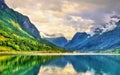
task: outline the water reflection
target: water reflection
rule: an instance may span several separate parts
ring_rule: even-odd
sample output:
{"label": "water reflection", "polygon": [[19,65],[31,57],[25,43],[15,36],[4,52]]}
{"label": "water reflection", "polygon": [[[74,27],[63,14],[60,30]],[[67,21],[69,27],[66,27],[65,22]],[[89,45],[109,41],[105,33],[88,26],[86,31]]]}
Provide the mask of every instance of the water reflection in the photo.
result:
{"label": "water reflection", "polygon": [[118,57],[114,56],[65,56],[63,57],[62,57],[58,59],[52,61],[48,64],[44,66],[42,66],[39,72],[39,75],[120,75],[120,70],[119,72],[120,66],[120,62],[119,58],[120,59],[118,55]]}
{"label": "water reflection", "polygon": [[120,56],[22,56],[8,55],[1,55],[0,58],[0,75],[120,75]]}
{"label": "water reflection", "polygon": [[51,66],[43,66],[41,67],[39,72],[38,75],[95,75],[94,70],[92,70],[92,69],[85,72],[76,72],[76,71],[72,65],[73,64],[67,63],[67,65],[66,66],[62,68],[63,67]]}

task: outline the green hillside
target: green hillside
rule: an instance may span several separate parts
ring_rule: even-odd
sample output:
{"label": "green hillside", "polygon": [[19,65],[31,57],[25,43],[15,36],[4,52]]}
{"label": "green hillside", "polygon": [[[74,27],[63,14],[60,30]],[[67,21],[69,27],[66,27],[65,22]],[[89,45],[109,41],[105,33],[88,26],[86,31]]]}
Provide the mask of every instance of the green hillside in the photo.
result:
{"label": "green hillside", "polygon": [[42,40],[40,37],[39,32],[35,26],[30,22],[29,18],[9,8],[3,8],[5,9],[0,9],[0,51],[41,51],[50,52],[57,51],[55,52],[59,51],[58,52],[64,51],[63,49],[59,48],[56,46],[50,43],[45,40]]}

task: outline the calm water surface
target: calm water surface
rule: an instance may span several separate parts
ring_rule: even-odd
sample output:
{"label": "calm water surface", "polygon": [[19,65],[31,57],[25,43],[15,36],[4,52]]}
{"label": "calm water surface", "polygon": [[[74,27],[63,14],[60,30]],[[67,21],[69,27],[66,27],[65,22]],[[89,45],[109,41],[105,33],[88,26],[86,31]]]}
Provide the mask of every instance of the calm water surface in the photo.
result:
{"label": "calm water surface", "polygon": [[0,55],[0,75],[120,75],[120,56],[103,56],[89,55],[79,56],[81,55],[73,56],[29,56],[13,55]]}

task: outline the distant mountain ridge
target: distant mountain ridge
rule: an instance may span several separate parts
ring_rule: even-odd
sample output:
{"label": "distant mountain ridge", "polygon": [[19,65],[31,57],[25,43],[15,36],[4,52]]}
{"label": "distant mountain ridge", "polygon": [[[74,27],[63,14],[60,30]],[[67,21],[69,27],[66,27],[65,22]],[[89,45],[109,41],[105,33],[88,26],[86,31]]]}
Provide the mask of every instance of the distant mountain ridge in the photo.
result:
{"label": "distant mountain ridge", "polygon": [[46,40],[52,43],[57,46],[64,48],[64,47],[68,42],[68,40],[61,34],[49,34],[42,32],[41,33],[41,38]]}
{"label": "distant mountain ridge", "polygon": [[[115,25],[117,25],[115,29],[105,32],[101,34],[96,34],[92,36],[91,36],[88,38],[81,40],[82,38],[77,39],[79,38],[73,38],[72,41],[76,41],[77,45],[74,46],[74,42],[72,42],[72,46],[70,41],[68,44],[69,45],[70,43],[70,46],[66,46],[67,49],[85,51],[91,51],[100,50],[98,51],[103,50],[114,49],[118,47],[120,47],[120,21],[119,21],[115,23],[117,24]],[[73,37],[81,35],[79,34],[77,34]],[[80,40],[83,41],[81,44]]]}
{"label": "distant mountain ridge", "polygon": [[83,32],[78,32],[73,36],[72,40],[71,40],[63,47],[70,49],[71,49],[78,45],[88,38],[90,35],[84,32],[82,33]]}
{"label": "distant mountain ridge", "polygon": [[58,37],[54,38],[43,38],[49,41],[57,46],[62,47],[66,46],[64,45],[68,43],[68,40],[64,37]]}

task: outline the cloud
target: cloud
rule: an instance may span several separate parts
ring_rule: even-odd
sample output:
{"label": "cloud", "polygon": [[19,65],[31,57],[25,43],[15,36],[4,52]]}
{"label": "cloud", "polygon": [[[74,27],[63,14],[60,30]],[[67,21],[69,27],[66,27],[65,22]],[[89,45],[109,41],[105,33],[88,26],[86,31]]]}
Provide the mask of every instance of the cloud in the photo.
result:
{"label": "cloud", "polygon": [[[55,34],[57,36],[55,37],[60,37],[59,34],[63,35],[64,36],[68,39],[71,39],[72,36],[73,38],[73,36],[76,32],[76,31],[73,27],[65,25],[62,25],[62,24],[58,22],[54,23],[54,22],[49,23],[45,23],[44,25],[44,23],[34,22],[35,25],[36,23],[36,27],[41,31],[39,32],[43,32],[51,35]],[[57,25],[56,26],[56,24],[57,24]]]}
{"label": "cloud", "polygon": [[104,17],[101,19],[103,19],[103,23],[102,23],[99,25],[94,25],[91,29],[91,31],[93,31],[99,28],[100,29],[102,30],[102,33],[113,30],[114,29],[117,27],[116,22],[119,22],[120,20],[120,15],[115,12],[111,12],[113,13],[105,14]]}
{"label": "cloud", "polygon": [[[65,36],[70,39],[74,34],[74,33],[79,31],[82,32],[90,32],[91,28],[93,28],[101,26],[106,20],[105,15],[110,14],[114,11],[115,12],[118,14],[120,14],[120,4],[119,0],[33,0],[35,1],[31,0],[6,0],[6,4],[7,3],[9,7],[13,8],[13,9],[22,13],[25,15],[27,15],[40,31],[42,31],[46,33],[53,34],[60,33],[64,35]],[[107,26],[109,26],[108,24]]]}
{"label": "cloud", "polygon": [[74,28],[76,28],[74,29],[78,32],[85,32],[85,31],[89,33],[90,32],[90,28],[93,26],[94,22],[93,20],[89,19],[85,19],[79,16],[70,16],[66,17],[66,18],[63,23],[66,25],[71,26]]}
{"label": "cloud", "polygon": [[120,8],[120,1],[118,0],[71,0],[69,1],[80,3],[82,2],[89,3],[93,4],[102,9],[104,9],[108,11],[120,10],[119,6]]}

